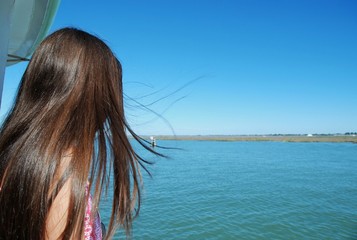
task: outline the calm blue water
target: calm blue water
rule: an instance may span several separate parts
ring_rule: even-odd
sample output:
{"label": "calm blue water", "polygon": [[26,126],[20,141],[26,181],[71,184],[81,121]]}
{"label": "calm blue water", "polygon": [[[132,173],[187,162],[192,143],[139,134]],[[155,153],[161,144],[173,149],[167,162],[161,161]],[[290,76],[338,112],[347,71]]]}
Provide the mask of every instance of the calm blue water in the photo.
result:
{"label": "calm blue water", "polygon": [[[183,150],[164,150],[172,159],[160,159],[150,168],[153,178],[144,177],[145,185],[142,208],[139,216],[134,223],[133,239],[357,239],[357,144],[343,143],[294,143],[272,142],[225,142],[203,141],[158,141],[160,145],[183,148]],[[108,206],[102,206],[101,211],[104,222],[108,219]],[[141,150],[143,155],[151,156]]]}

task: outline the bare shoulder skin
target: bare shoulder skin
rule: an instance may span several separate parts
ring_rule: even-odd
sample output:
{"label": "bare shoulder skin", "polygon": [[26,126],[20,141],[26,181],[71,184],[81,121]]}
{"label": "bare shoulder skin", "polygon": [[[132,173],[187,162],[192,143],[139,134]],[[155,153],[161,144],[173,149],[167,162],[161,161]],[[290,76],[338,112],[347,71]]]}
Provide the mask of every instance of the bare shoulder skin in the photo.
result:
{"label": "bare shoulder skin", "polygon": [[[71,179],[68,179],[61,189],[53,202],[48,214],[46,221],[46,240],[55,240],[59,239],[61,235],[64,230],[68,220],[68,210],[70,202],[71,183]],[[63,157],[60,167],[56,175],[61,177],[71,160],[71,156]],[[59,178],[55,177],[55,181]]]}

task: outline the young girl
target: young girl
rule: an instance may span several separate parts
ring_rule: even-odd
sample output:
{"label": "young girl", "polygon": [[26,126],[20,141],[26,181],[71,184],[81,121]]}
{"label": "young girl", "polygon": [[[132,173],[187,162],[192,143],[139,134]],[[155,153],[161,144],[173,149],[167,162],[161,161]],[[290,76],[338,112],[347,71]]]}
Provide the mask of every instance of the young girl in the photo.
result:
{"label": "young girl", "polygon": [[[118,225],[123,227],[129,236],[133,218],[140,208],[140,176],[139,167],[144,162],[134,151],[127,137],[128,132],[137,140],[142,141],[129,127],[124,116],[122,84],[122,71],[120,63],[105,43],[96,37],[81,30],[66,28],[55,32],[46,38],[34,53],[22,78],[15,104],[3,124],[0,133],[0,239],[103,239],[97,209],[101,194],[108,182],[108,175],[112,171],[113,194],[111,218],[107,231],[106,238],[111,239]],[[89,190],[94,188],[92,197]]]}

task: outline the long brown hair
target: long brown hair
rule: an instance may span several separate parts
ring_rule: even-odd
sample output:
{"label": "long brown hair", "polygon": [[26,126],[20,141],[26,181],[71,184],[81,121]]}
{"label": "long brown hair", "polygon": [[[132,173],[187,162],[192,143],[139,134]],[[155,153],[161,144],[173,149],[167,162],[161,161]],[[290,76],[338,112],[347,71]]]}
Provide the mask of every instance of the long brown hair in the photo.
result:
{"label": "long brown hair", "polygon": [[[96,37],[83,31],[71,28],[66,28],[55,32],[46,38],[35,52],[22,78],[14,106],[5,120],[1,129],[0,138],[0,239],[45,239],[46,220],[51,205],[64,183],[70,178],[71,182],[70,202],[68,212],[68,222],[62,235],[64,239],[80,239],[83,235],[83,226],[86,203],[85,187],[88,183],[94,190],[93,199],[95,209],[98,205],[101,194],[108,182],[109,168],[113,173],[113,190],[112,211],[106,238],[111,238],[118,226],[122,226],[129,235],[133,218],[140,207],[140,194],[141,180],[139,168],[144,162],[133,149],[126,133],[131,133],[135,139],[145,145],[137,135],[129,128],[124,115],[121,65],[107,45]],[[71,154],[71,160],[63,173],[59,177],[57,173],[62,160],[67,154]]]}

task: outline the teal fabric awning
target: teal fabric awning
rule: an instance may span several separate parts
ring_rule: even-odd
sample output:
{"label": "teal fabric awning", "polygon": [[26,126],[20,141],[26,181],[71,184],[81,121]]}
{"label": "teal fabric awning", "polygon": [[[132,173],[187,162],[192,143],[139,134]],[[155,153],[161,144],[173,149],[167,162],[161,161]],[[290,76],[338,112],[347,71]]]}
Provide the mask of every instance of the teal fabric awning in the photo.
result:
{"label": "teal fabric awning", "polygon": [[15,0],[10,18],[10,27],[8,49],[7,66],[14,64],[25,59],[32,54],[34,50],[46,35],[53,21],[56,12],[60,3],[60,0]]}

